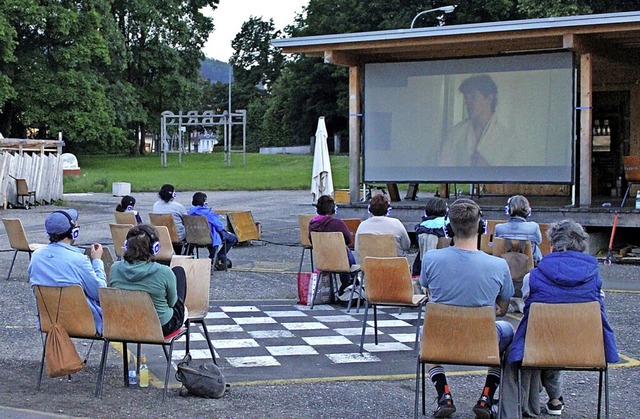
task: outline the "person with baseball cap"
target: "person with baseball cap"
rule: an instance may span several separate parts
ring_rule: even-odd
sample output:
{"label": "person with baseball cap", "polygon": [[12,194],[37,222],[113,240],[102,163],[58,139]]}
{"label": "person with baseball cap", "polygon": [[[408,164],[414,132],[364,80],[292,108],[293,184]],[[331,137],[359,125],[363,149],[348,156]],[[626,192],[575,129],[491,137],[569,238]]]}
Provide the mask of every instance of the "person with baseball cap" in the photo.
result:
{"label": "person with baseball cap", "polygon": [[102,316],[98,294],[98,288],[107,286],[104,265],[101,259],[103,251],[102,245],[98,243],[92,244],[89,258],[86,257],[83,249],[73,246],[79,235],[78,212],[73,209],[53,211],[45,220],[45,229],[50,241],[49,245],[35,251],[32,256],[28,269],[30,283],[32,287],[36,285],[53,286],[61,286],[80,285],[83,289],[92,312],[98,333],[102,333]]}

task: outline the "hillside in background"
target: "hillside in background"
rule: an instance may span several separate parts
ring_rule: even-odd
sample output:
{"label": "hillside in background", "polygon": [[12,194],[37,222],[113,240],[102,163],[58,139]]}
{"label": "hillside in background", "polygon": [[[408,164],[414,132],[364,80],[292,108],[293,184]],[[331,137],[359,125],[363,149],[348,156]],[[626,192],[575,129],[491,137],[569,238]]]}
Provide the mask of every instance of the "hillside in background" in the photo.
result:
{"label": "hillside in background", "polygon": [[209,58],[205,58],[201,63],[200,74],[201,72],[202,77],[209,80],[213,83],[220,82],[226,84],[228,83],[228,77],[229,68],[227,63],[215,59]]}

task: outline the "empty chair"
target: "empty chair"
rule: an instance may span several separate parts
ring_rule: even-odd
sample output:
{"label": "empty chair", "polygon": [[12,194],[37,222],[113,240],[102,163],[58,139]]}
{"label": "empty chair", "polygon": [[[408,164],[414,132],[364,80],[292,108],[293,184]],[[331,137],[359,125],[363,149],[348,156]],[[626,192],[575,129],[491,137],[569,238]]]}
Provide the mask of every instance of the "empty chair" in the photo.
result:
{"label": "empty chair", "polygon": [[[530,307],[524,346],[524,355],[520,369],[527,369],[588,370],[599,372],[597,418],[601,418],[603,386],[604,378],[605,416],[609,418],[608,366],[605,355],[601,308],[598,300],[584,303],[547,304],[543,303],[532,303]],[[520,381],[520,370],[518,370],[518,384]],[[517,412],[521,412],[520,403]]]}
{"label": "empty chair", "polygon": [[420,392],[422,396],[422,415],[425,415],[425,386],[426,364],[447,365],[466,365],[496,367],[500,367],[499,343],[496,328],[494,308],[489,306],[479,307],[464,307],[433,303],[427,303],[425,309],[424,327],[420,343],[420,350],[417,362],[415,390],[415,411],[414,416],[418,417]]}
{"label": "empty chair", "polygon": [[[17,197],[19,204],[23,206],[25,209],[29,209],[31,202],[31,198],[33,198],[33,204],[35,205],[37,204],[36,195],[36,190],[29,190],[29,188],[26,179],[14,178],[16,181],[16,189]],[[25,203],[25,198],[27,199]]]}
{"label": "empty chair", "polygon": [[128,231],[133,228],[133,224],[109,224],[113,242],[115,254],[118,260],[122,259],[124,252],[124,243],[126,239]]}
{"label": "empty chair", "polygon": [[114,213],[115,223],[118,224],[126,224],[137,225],[138,223],[135,216],[135,213],[131,211],[127,211],[123,212],[115,211]]}
{"label": "empty chair", "polygon": [[29,258],[31,260],[31,253],[39,248],[46,246],[46,244],[30,243],[27,238],[21,220],[16,218],[4,218],[2,219],[9,241],[10,247],[15,250],[9,271],[6,279],[9,280],[13,268],[18,252],[28,252]]}
{"label": "empty chair", "polygon": [[[330,282],[333,289],[332,292],[335,296],[338,290],[335,284],[335,274],[343,274],[356,275],[360,270],[360,266],[356,264],[350,266],[349,260],[343,234],[339,232],[311,232],[311,240],[314,250],[314,257],[316,269],[323,273],[330,274],[332,279]],[[320,286],[316,286],[313,295],[311,306],[313,308],[316,295]]]}
{"label": "empty chair", "polygon": [[302,249],[302,253],[300,259],[299,268],[298,272],[301,272],[305,253],[306,250],[309,250],[310,256],[310,261],[311,271],[315,270],[314,269],[313,258],[313,248],[311,242],[309,238],[309,223],[314,216],[315,215],[298,215],[299,238]]}
{"label": "empty chair", "polygon": [[[358,235],[358,245],[357,252],[362,271],[361,276],[365,276],[367,271],[366,269],[365,262],[367,257],[397,257],[397,252],[394,235],[388,234],[374,234],[364,233]],[[353,298],[350,299],[347,312],[350,310],[351,302]],[[362,294],[362,282],[361,280],[359,293]],[[356,287],[352,287],[352,298],[354,293]],[[358,311],[360,301],[358,299]]]}
{"label": "empty chair", "polygon": [[171,263],[170,267],[179,266],[184,267],[187,283],[187,291],[185,301],[185,307],[187,308],[188,316],[185,323],[187,329],[186,338],[186,353],[189,353],[190,339],[191,323],[200,323],[210,351],[213,362],[217,364],[214,349],[205,321],[206,316],[209,310],[210,280],[211,282],[211,262],[207,259],[196,259],[174,258]]}
{"label": "empty chair", "polygon": [[99,340],[103,339],[96,329],[93,315],[87,301],[81,285],[71,285],[63,287],[43,286],[35,285],[33,289],[37,304],[38,320],[41,332],[47,335],[43,342],[43,349],[37,386],[39,390],[44,370],[46,351],[46,341],[54,323],[59,323],[71,338]]}
{"label": "empty chair", "polygon": [[107,362],[109,343],[114,342],[121,342],[123,346],[123,362],[124,384],[128,387],[128,356],[127,343],[161,345],[167,360],[164,381],[163,402],[166,396],[171,366],[171,359],[175,341],[185,333],[185,329],[181,329],[169,339],[164,338],[161,324],[151,298],[147,292],[108,288],[99,288],[99,294],[103,317],[103,336],[105,343],[102,353],[99,375],[96,391],[96,396],[102,396],[105,371]]}
{"label": "empty chair", "polygon": [[373,306],[374,322],[374,343],[378,345],[377,316],[377,306],[381,305],[388,306],[418,308],[416,328],[416,334],[414,348],[417,349],[422,308],[427,301],[427,296],[423,294],[414,294],[408,260],[404,257],[371,257],[367,256],[364,263],[366,267],[365,278],[365,293],[366,297],[360,346],[360,354],[363,349],[369,307]]}

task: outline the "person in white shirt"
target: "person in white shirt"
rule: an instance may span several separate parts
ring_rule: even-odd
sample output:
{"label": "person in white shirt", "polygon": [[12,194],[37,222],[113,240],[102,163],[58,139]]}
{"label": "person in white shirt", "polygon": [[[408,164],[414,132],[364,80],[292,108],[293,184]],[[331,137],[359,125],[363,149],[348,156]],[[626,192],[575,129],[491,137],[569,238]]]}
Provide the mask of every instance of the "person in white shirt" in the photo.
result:
{"label": "person in white shirt", "polygon": [[400,220],[388,216],[391,210],[390,203],[384,195],[380,194],[373,197],[370,202],[369,209],[371,217],[361,223],[356,231],[355,248],[358,249],[358,236],[361,234],[389,234],[394,236],[397,252],[397,256],[404,257],[409,249],[411,243],[406,229]]}

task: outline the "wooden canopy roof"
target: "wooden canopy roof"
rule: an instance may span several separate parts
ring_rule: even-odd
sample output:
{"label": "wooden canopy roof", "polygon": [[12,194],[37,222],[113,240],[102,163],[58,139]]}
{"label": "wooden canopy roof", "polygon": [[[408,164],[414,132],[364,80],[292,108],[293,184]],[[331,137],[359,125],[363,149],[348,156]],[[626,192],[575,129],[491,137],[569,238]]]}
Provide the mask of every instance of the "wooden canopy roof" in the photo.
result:
{"label": "wooden canopy roof", "polygon": [[607,61],[636,66],[640,63],[640,11],[631,12],[483,23],[421,28],[291,38],[274,40],[272,45],[282,48],[284,53],[301,53],[311,56],[322,56],[326,63],[353,66],[374,62],[390,62],[488,56],[516,53],[572,49],[579,53],[590,53]]}

